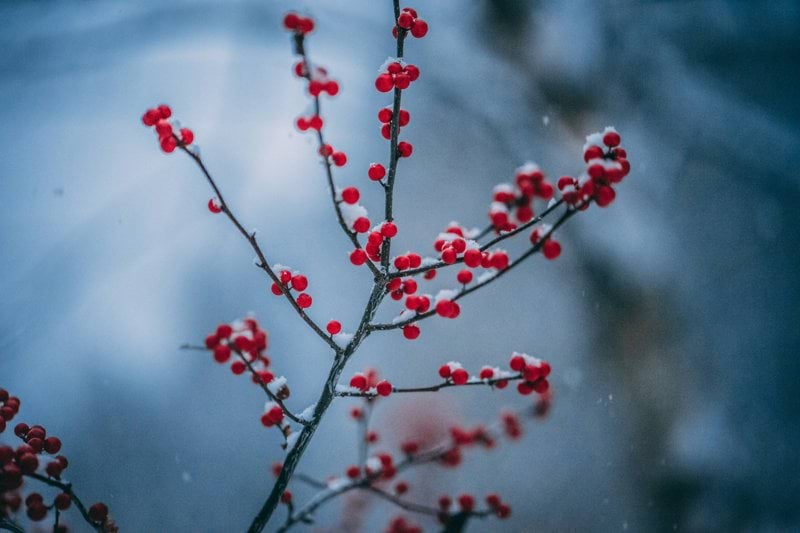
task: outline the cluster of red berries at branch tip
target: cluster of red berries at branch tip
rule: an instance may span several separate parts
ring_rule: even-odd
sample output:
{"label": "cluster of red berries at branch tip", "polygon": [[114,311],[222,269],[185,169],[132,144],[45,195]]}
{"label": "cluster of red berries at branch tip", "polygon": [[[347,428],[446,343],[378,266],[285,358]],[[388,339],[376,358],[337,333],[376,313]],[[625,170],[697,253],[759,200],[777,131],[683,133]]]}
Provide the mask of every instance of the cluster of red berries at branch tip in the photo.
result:
{"label": "cluster of red berries at branch tip", "polygon": [[310,17],[306,17],[294,12],[290,12],[284,16],[283,23],[284,28],[299,35],[306,35],[312,32],[315,26],[314,20]]}
{"label": "cluster of red berries at branch tip", "polygon": [[545,180],[544,174],[536,164],[529,162],[515,170],[515,184],[502,183],[493,188],[493,200],[489,209],[489,217],[496,232],[512,231],[520,224],[530,221],[535,215],[533,207],[533,200],[538,197],[548,202],[553,196],[554,190],[552,184]]}
{"label": "cluster of red berries at branch tip", "polygon": [[[242,320],[237,320],[230,324],[221,324],[205,338],[205,348],[212,351],[213,359],[220,364],[226,364],[230,362],[230,370],[235,375],[243,375],[248,369],[248,364],[252,371],[252,379],[255,384],[270,384],[275,378],[274,374],[269,370],[271,362],[266,353],[269,341],[267,332],[260,327],[256,319],[252,317],[247,317]],[[237,359],[231,360],[234,353],[241,356]]]}
{"label": "cluster of red berries at branch tip", "polygon": [[630,171],[630,164],[627,158],[627,151],[620,146],[621,138],[618,132],[612,127],[608,127],[601,133],[595,133],[586,137],[586,143],[583,148],[583,156],[587,167],[585,173],[576,178],[565,176],[559,178],[557,185],[565,202],[581,209],[587,209],[592,198],[599,207],[606,207],[612,203],[617,196],[613,186],[621,182]]}
{"label": "cluster of red berries at branch tip", "polygon": [[531,231],[530,238],[531,244],[535,245],[539,244],[540,240],[544,238],[545,239],[541,249],[545,258],[549,260],[554,260],[561,254],[561,244],[550,235],[552,228],[549,224],[542,223],[536,227]]}
{"label": "cluster of red berries at branch tip", "polygon": [[[163,104],[154,108],[148,109],[142,117],[143,124],[148,127],[153,127],[157,135],[162,150],[166,153],[171,153],[179,146],[187,147],[193,143],[194,139],[194,133],[189,128],[181,128],[179,124],[174,120],[169,120],[172,115],[171,107]],[[177,128],[179,134],[174,133]]]}
{"label": "cluster of red berries at branch tip", "polygon": [[404,7],[397,19],[396,24],[392,31],[394,37],[397,38],[399,34],[398,27],[400,31],[406,31],[416,38],[421,38],[428,34],[428,25],[426,21],[419,17],[417,12],[415,9],[408,7]]}
{"label": "cluster of red berries at branch tip", "polygon": [[420,72],[419,68],[412,64],[408,64],[401,60],[393,58],[389,58],[379,70],[380,72],[375,81],[375,86],[378,91],[385,93],[391,91],[392,89],[405,90],[415,81],[419,78]]}
{"label": "cluster of red berries at branch tip", "polygon": [[[379,110],[378,115],[378,119],[381,124],[381,135],[384,139],[389,140],[391,139],[391,122],[393,118],[393,111],[391,107],[384,107]],[[399,117],[398,124],[398,132],[404,127],[410,123],[410,113],[406,110],[401,108],[398,113]],[[373,176],[372,165],[370,168],[369,175],[370,179],[377,181],[381,179],[385,173],[385,168],[383,171],[383,175],[377,176],[381,173],[379,169],[375,169],[375,176]],[[414,151],[412,147],[410,151]],[[379,164],[375,163],[373,166]],[[399,144],[398,149],[400,150]]]}
{"label": "cluster of red berries at branch tip", "polygon": [[312,306],[313,300],[309,293],[304,292],[308,286],[308,278],[304,275],[296,271],[292,272],[289,268],[279,265],[274,265],[274,270],[278,272],[280,284],[273,282],[271,286],[271,291],[274,296],[282,296],[285,290],[291,290],[299,293],[296,298],[297,305],[302,309],[306,309]]}
{"label": "cluster of red berries at branch tip", "polygon": [[[72,506],[73,498],[69,486],[60,482],[62,473],[68,468],[69,462],[65,456],[58,455],[62,447],[62,442],[57,436],[47,435],[46,429],[40,425],[31,426],[22,422],[15,425],[13,432],[23,442],[16,449],[7,445],[0,445],[0,518],[14,515],[22,508],[23,501],[19,491],[24,483],[24,476],[42,476],[54,481],[55,486],[62,487],[63,491],[55,496],[51,503],[46,503],[43,495],[37,492],[31,492],[24,500],[27,516],[31,521],[38,522],[46,518],[50,510],[66,511]],[[0,422],[0,434],[6,429],[5,422],[10,422],[18,412],[20,405],[19,399],[9,395],[7,390],[0,388]],[[88,508],[87,515],[95,527],[103,526],[103,531],[116,531],[114,524],[108,520],[108,507],[102,503],[97,503]],[[63,526],[59,526],[56,531],[67,531]],[[46,455],[52,458],[45,460]]]}

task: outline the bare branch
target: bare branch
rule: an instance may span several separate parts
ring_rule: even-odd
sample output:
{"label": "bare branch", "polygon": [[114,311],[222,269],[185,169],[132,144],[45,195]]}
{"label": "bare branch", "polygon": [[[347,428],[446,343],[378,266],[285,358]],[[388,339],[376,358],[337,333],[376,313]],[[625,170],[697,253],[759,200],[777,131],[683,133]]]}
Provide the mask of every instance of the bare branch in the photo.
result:
{"label": "bare branch", "polygon": [[[508,377],[504,377],[475,381],[471,381],[461,384],[456,384],[450,379],[438,384],[424,387],[404,388],[392,387],[392,393],[408,393],[435,392],[445,388],[454,387],[477,386],[485,385],[492,387],[500,382],[514,381],[524,379],[523,374],[519,373]],[[366,391],[361,392],[338,391],[335,396],[346,397],[356,397],[373,398],[378,396],[377,392]]]}

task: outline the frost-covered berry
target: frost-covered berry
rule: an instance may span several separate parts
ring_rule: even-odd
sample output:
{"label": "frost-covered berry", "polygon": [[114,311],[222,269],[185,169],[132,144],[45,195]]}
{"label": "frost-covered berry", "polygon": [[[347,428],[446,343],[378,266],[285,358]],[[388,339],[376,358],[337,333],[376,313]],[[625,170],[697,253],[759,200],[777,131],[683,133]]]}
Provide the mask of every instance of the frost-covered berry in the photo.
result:
{"label": "frost-covered berry", "polygon": [[362,373],[358,373],[351,377],[350,382],[349,381],[350,386],[363,391],[367,390],[368,386],[368,381],[366,376]]}
{"label": "frost-covered berry", "polygon": [[219,204],[218,200],[215,198],[211,198],[208,202],[208,208],[211,213],[217,214],[222,212],[222,208]]}
{"label": "frost-covered berry", "polygon": [[459,385],[466,384],[469,378],[469,374],[462,368],[458,368],[453,370],[450,376],[454,384]]}

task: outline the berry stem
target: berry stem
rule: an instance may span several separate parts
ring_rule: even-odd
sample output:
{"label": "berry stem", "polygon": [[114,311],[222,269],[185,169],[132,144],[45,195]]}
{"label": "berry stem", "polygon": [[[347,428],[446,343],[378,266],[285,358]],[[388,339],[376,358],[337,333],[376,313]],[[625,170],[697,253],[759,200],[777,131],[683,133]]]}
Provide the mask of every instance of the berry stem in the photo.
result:
{"label": "berry stem", "polygon": [[[345,220],[340,207],[340,203],[336,198],[336,192],[333,178],[331,161],[329,157],[321,154],[321,151],[326,144],[324,139],[323,128],[317,128],[316,133],[318,144],[318,151],[321,155],[331,196],[332,203],[334,207],[338,222],[344,233],[349,239],[356,249],[363,249],[357,237],[357,233],[349,228]],[[303,78],[310,83],[312,80],[312,65],[304,44],[304,35],[296,35],[296,43],[295,50],[300,57],[304,65]],[[313,97],[315,116],[321,116],[321,107],[320,94]],[[366,262],[368,267],[376,277],[380,277],[381,273],[371,260]]]}
{"label": "berry stem", "polygon": [[[393,111],[390,126],[390,159],[385,190],[385,221],[393,222],[393,191],[399,157],[398,146],[399,126],[402,90],[396,87],[394,88]],[[391,239],[384,238],[381,254],[381,264],[384,274],[388,273],[391,245]],[[403,46],[407,31],[397,26],[396,55],[397,60],[403,60]],[[394,14],[395,22],[400,14],[399,0],[393,0]]]}

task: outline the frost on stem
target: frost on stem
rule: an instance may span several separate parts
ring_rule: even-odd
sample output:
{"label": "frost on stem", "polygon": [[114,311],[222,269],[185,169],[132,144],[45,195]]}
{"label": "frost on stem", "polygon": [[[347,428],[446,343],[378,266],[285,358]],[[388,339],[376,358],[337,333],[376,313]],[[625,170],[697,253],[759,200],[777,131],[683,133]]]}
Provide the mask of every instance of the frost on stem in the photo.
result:
{"label": "frost on stem", "polygon": [[[351,246],[342,262],[369,269],[374,283],[357,327],[345,333],[339,320],[331,319],[322,329],[306,312],[313,305],[309,279],[299,271],[269,262],[254,233],[244,230],[195,148],[193,132],[175,124],[170,107],[163,105],[147,110],[141,121],[155,130],[161,149],[168,154],[179,148],[196,163],[213,191],[207,209],[228,218],[257,254],[257,265],[269,276],[271,292],[289,303],[305,323],[334,353],[318,401],[296,415],[284,403],[290,395],[286,378],[274,376],[267,353],[268,335],[253,317],[216,327],[199,349],[209,351],[215,361],[228,367],[234,375],[248,374],[252,382],[262,388],[268,399],[260,420],[264,426],[281,430],[286,457],[272,469],[276,482],[253,521],[249,531],[262,531],[280,503],[287,506],[288,516],[280,532],[309,521],[319,506],[350,490],[364,490],[395,505],[400,510],[434,516],[450,531],[460,530],[469,519],[491,516],[506,518],[512,510],[507,502],[491,492],[482,501],[471,494],[442,495],[436,506],[426,506],[407,499],[413,488],[407,481],[394,479],[404,470],[421,465],[459,466],[466,448],[491,448],[500,440],[520,438],[522,414],[505,412],[494,426],[451,426],[449,440],[429,449],[416,440],[399,443],[400,454],[377,453],[372,449],[382,436],[369,428],[370,413],[386,398],[401,393],[431,393],[454,387],[474,387],[500,391],[514,381],[519,395],[537,395],[533,406],[522,411],[542,418],[551,408],[550,363],[525,354],[513,353],[506,370],[490,363],[469,370],[455,360],[443,363],[429,385],[398,387],[371,368],[342,378],[345,367],[366,337],[375,332],[400,329],[405,339],[413,340],[421,336],[420,321],[435,316],[452,320],[462,316],[462,298],[490,284],[539,251],[548,260],[555,260],[563,253],[554,233],[570,218],[594,204],[605,208],[616,199],[616,187],[631,170],[619,133],[613,127],[589,136],[582,152],[584,168],[575,175],[551,181],[537,164],[526,163],[515,170],[511,180],[493,187],[486,212],[476,214],[476,219],[489,218],[483,230],[451,222],[441,231],[431,231],[433,257],[417,251],[392,252],[392,242],[404,226],[393,217],[393,194],[400,161],[415,154],[415,146],[400,136],[412,118],[412,110],[402,106],[402,94],[420,79],[420,70],[403,55],[406,37],[425,38],[431,28],[415,9],[393,2],[392,22],[393,54],[378,70],[373,87],[392,98],[377,110],[378,134],[389,142],[388,159],[373,162],[355,175],[364,181],[359,184],[339,184],[334,181],[334,170],[349,163],[347,153],[325,140],[329,124],[322,112],[322,99],[338,96],[341,84],[323,67],[312,62],[306,40],[317,28],[313,18],[291,12],[282,19],[298,59],[291,70],[303,82],[311,107],[297,116],[293,125],[301,132],[316,137],[316,154],[322,164],[336,219]],[[322,490],[304,505],[297,505],[287,486],[320,421],[335,397],[358,397],[363,404],[350,411],[356,421],[361,463],[342,467],[343,475],[324,483],[301,477]],[[359,187],[374,185],[384,189],[384,215],[370,217]],[[373,322],[387,296],[401,308],[388,323]],[[514,258],[501,244],[523,233],[529,248]],[[418,527],[400,516],[390,521],[387,531],[417,531]],[[438,273],[453,265],[459,265],[452,276]]]}

